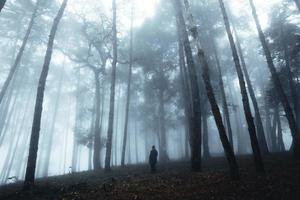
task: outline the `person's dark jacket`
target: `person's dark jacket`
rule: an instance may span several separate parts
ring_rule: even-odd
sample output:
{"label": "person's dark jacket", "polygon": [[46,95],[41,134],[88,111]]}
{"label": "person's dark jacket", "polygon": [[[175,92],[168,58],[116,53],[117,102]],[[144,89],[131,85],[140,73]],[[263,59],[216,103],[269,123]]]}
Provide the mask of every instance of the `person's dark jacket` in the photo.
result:
{"label": "person's dark jacket", "polygon": [[152,164],[152,165],[157,163],[158,151],[156,149],[152,149],[150,153],[149,159],[149,163]]}

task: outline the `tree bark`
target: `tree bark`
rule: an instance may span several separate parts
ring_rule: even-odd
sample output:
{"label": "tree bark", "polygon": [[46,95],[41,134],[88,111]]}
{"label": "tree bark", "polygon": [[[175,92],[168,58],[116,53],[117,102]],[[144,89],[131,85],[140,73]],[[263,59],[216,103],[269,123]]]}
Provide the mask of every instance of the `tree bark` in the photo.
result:
{"label": "tree bark", "polygon": [[[297,144],[300,143],[300,139],[299,130],[297,126],[297,124],[287,97],[285,93],[278,74],[274,65],[270,50],[269,49],[266,39],[261,27],[253,0],[249,0],[252,11],[252,13],[257,29],[258,33],[266,58],[269,70],[270,70],[272,78],[273,81],[280,100],[285,112],[293,138],[293,144]],[[293,152],[295,157],[300,157],[300,145],[293,145]]]}
{"label": "tree bark", "polygon": [[114,117],[115,97],[115,93],[116,75],[117,59],[118,55],[117,48],[117,27],[116,23],[117,19],[117,9],[116,0],[112,0],[113,16],[113,58],[112,67],[111,84],[110,93],[111,91],[110,98],[109,116],[108,123],[107,140],[106,147],[105,168],[106,172],[111,170],[111,148],[112,144],[113,128]]}
{"label": "tree bark", "polygon": [[49,133],[48,142],[46,148],[45,164],[44,165],[43,172],[42,172],[44,177],[47,177],[49,173],[48,174],[49,169],[49,165],[51,157],[51,151],[53,143],[55,128],[56,120],[59,107],[60,100],[62,88],[62,84],[65,72],[64,69],[60,76],[60,79],[58,84],[58,88],[57,95],[55,100],[54,111],[52,119]]}
{"label": "tree bark", "polygon": [[194,22],[190,7],[188,0],[184,0],[185,4],[186,10],[189,20],[190,25],[189,29],[193,38],[194,42],[197,47],[197,54],[203,69],[202,76],[204,83],[208,99],[210,103],[212,112],[219,132],[219,136],[223,146],[224,150],[230,169],[231,177],[234,179],[239,179],[239,171],[238,167],[234,153],[227,136],[225,127],[223,123],[221,113],[218,106],[211,83],[208,63],[204,52],[201,48],[200,43],[197,27]]}
{"label": "tree bark", "polygon": [[29,23],[26,33],[21,46],[18,53],[16,58],[14,62],[4,83],[0,93],[0,104],[1,104],[4,97],[11,82],[15,73],[17,70],[20,64],[25,49],[34,24],[36,18],[40,3],[40,0],[38,0],[36,3],[34,10]]}
{"label": "tree bark", "polygon": [[78,151],[78,144],[76,136],[76,130],[79,123],[79,114],[80,94],[80,82],[81,78],[80,71],[79,69],[77,80],[76,93],[76,102],[75,111],[76,109],[75,120],[73,141],[72,158],[72,163],[71,167],[72,172],[76,172],[77,170]]}
{"label": "tree bark", "polygon": [[0,0],[0,12],[1,12],[6,2],[6,0]]}
{"label": "tree bark", "polygon": [[252,116],[247,93],[246,85],[244,79],[244,77],[241,66],[240,61],[237,50],[231,31],[230,25],[225,7],[223,0],[219,0],[219,2],[223,17],[225,25],[226,30],[230,44],[234,61],[236,69],[238,75],[239,83],[241,91],[243,104],[244,108],[244,112],[248,126],[249,133],[251,141],[251,144],[255,161],[256,169],[259,172],[264,172],[264,166],[261,155],[260,148],[258,142],[254,120]]}
{"label": "tree bark", "polygon": [[209,159],[211,157],[210,154],[209,149],[209,145],[208,128],[208,117],[207,112],[203,112],[202,118],[203,128],[203,155],[204,159]]}
{"label": "tree bark", "polygon": [[132,5],[131,12],[131,16],[130,35],[130,40],[129,59],[130,59],[129,64],[128,72],[127,89],[126,105],[125,112],[125,119],[124,130],[122,147],[121,162],[121,166],[124,167],[125,165],[125,159],[126,147],[128,131],[129,110],[131,97],[131,88],[132,74],[133,56],[133,3]]}
{"label": "tree bark", "polygon": [[273,152],[276,152],[277,150],[277,133],[276,135],[277,129],[277,123],[278,121],[276,113],[276,107],[274,110],[273,116],[273,120],[271,132],[271,136],[272,148]]}
{"label": "tree bark", "polygon": [[277,122],[277,140],[276,138],[277,151],[281,152],[285,151],[285,148],[283,140],[282,129],[280,116],[279,107],[278,105],[275,109],[275,111]]}
{"label": "tree bark", "polygon": [[294,0],[297,7],[300,12],[300,1],[298,0]]}
{"label": "tree bark", "polygon": [[17,130],[18,131],[13,131],[19,134],[17,134],[17,138],[15,143],[16,144],[11,146],[14,146],[13,151],[11,158],[9,162],[5,162],[9,167],[8,166],[8,170],[5,176],[4,181],[5,181],[9,178],[11,169],[12,169],[14,161],[17,160],[19,160],[19,157],[15,158],[17,154],[18,148],[19,147],[21,147],[20,142],[21,137],[23,129],[24,129],[26,117],[28,117],[28,113],[30,106],[30,100],[31,100],[30,96],[32,92],[30,90],[29,95],[29,96],[26,101],[24,109],[22,113],[23,113],[21,123]]}
{"label": "tree bark", "polygon": [[298,125],[298,130],[300,126],[300,112],[299,99],[297,91],[297,87],[293,79],[293,75],[290,64],[289,60],[288,49],[285,37],[283,24],[281,21],[281,35],[282,45],[284,50],[284,54],[285,66],[287,71],[289,87],[291,92],[291,94],[294,110],[296,121],[296,122]]}
{"label": "tree bark", "polygon": [[268,138],[270,149],[272,149],[272,138],[271,133],[272,135],[271,119],[270,111],[269,102],[268,104],[267,99],[265,99],[265,113],[266,117],[265,118],[265,122],[266,132],[268,136]]}
{"label": "tree bark", "polygon": [[39,137],[41,121],[43,101],[44,97],[44,92],[48,73],[52,55],[55,36],[58,28],[59,23],[64,13],[68,0],[64,0],[54,21],[50,34],[45,57],[44,63],[40,77],[37,90],[36,102],[35,105],[34,116],[31,135],[30,141],[29,154],[27,164],[25,179],[23,188],[26,190],[31,189],[34,183],[36,166],[36,161],[38,149]]}
{"label": "tree bark", "polygon": [[[192,111],[192,107],[191,103],[192,103],[191,99],[190,86],[188,82],[188,76],[186,68],[185,56],[184,51],[184,46],[180,37],[179,27],[178,20],[177,21],[178,43],[179,64],[180,72],[181,90],[181,94],[184,106],[185,121],[186,139],[187,139],[186,144],[191,144],[190,134],[191,132],[192,122],[191,124],[192,119],[191,115]],[[188,156],[188,147],[186,151],[186,152]]]}
{"label": "tree bark", "polygon": [[232,149],[234,149],[233,146],[233,136],[231,124],[230,119],[230,114],[229,112],[227,100],[225,90],[224,82],[222,76],[222,72],[220,63],[218,53],[216,48],[215,41],[212,41],[213,49],[216,62],[218,71],[219,81],[219,86],[221,91],[221,95],[223,107],[223,111],[225,115],[225,117],[227,128],[229,138],[230,144],[231,142]]}
{"label": "tree bark", "polygon": [[233,27],[234,33],[236,37],[236,41],[237,47],[241,61],[242,70],[243,70],[245,77],[246,82],[248,87],[248,91],[252,102],[255,113],[255,118],[257,130],[257,135],[258,141],[263,153],[268,154],[269,152],[267,144],[265,135],[262,121],[258,104],[255,94],[254,89],[252,85],[245,60],[243,52],[239,38],[236,30],[235,27]]}
{"label": "tree bark", "polygon": [[188,70],[191,89],[191,93],[192,109],[190,127],[191,133],[191,167],[193,171],[201,171],[201,114],[200,95],[195,63],[193,59],[192,49],[190,45],[189,38],[183,14],[182,7],[180,0],[174,0],[172,1],[175,11],[176,19],[177,19],[179,26],[180,37],[182,41],[186,55]]}
{"label": "tree bark", "polygon": [[[160,149],[159,158],[161,162],[165,162],[168,161],[167,148],[166,134],[165,119],[164,95],[164,90],[162,87],[164,86],[160,86],[158,97],[159,99],[159,122],[160,120],[159,126],[160,132],[159,136],[160,138],[160,145],[158,146],[162,147]],[[165,78],[164,77],[163,74],[160,74],[161,78],[162,76],[161,80]],[[161,72],[159,73],[163,73],[161,69]]]}
{"label": "tree bark", "polygon": [[101,147],[101,141],[100,134],[101,136],[100,121],[100,106],[101,104],[100,87],[99,72],[96,70],[94,70],[95,82],[95,110],[96,114],[94,132],[94,149],[93,160],[94,170],[98,170],[101,169],[100,155]]}

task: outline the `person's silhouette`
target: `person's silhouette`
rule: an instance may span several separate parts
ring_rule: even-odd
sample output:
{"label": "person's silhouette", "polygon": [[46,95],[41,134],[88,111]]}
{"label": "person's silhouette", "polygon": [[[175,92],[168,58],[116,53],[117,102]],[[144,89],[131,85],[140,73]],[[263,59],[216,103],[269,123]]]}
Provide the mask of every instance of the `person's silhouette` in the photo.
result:
{"label": "person's silhouette", "polygon": [[149,156],[149,163],[151,168],[151,172],[153,173],[156,172],[156,166],[157,162],[158,152],[155,148],[154,144],[152,147],[152,149]]}

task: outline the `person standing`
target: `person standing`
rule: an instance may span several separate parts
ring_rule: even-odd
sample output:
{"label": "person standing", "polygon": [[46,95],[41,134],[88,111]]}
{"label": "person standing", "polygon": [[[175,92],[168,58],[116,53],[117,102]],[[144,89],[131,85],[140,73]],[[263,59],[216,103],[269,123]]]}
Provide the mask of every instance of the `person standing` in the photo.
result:
{"label": "person standing", "polygon": [[157,162],[158,152],[155,147],[153,144],[152,149],[150,152],[149,159],[149,163],[151,168],[151,172],[154,173],[156,172],[156,166]]}

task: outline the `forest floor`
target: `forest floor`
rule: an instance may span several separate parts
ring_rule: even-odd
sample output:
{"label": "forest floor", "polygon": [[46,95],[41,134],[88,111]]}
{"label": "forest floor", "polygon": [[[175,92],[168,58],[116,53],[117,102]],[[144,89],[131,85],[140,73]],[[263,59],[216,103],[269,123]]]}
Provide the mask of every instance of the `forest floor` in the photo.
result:
{"label": "forest floor", "polygon": [[22,191],[22,183],[11,184],[0,187],[0,200],[18,199],[22,200],[27,199],[42,200],[46,199],[53,200],[57,199],[66,200],[90,200],[94,199],[109,200],[140,200],[144,199],[157,200],[167,200],[228,199],[232,200],[236,199],[241,200],[245,199],[249,200],[264,199],[288,199],[286,200],[300,199],[300,161],[293,160],[291,156],[287,154],[278,154],[265,157],[266,174],[256,174],[251,156],[237,157],[241,171],[241,181],[232,181],[229,176],[227,164],[225,158],[215,158],[203,161],[203,171],[195,173],[190,171],[188,162],[171,162],[167,164],[158,166],[158,172],[155,174],[150,174],[148,165],[137,165],[124,168],[113,168],[112,172],[106,173],[99,171],[75,173],[67,175],[47,178],[37,180],[35,188],[30,192]]}

